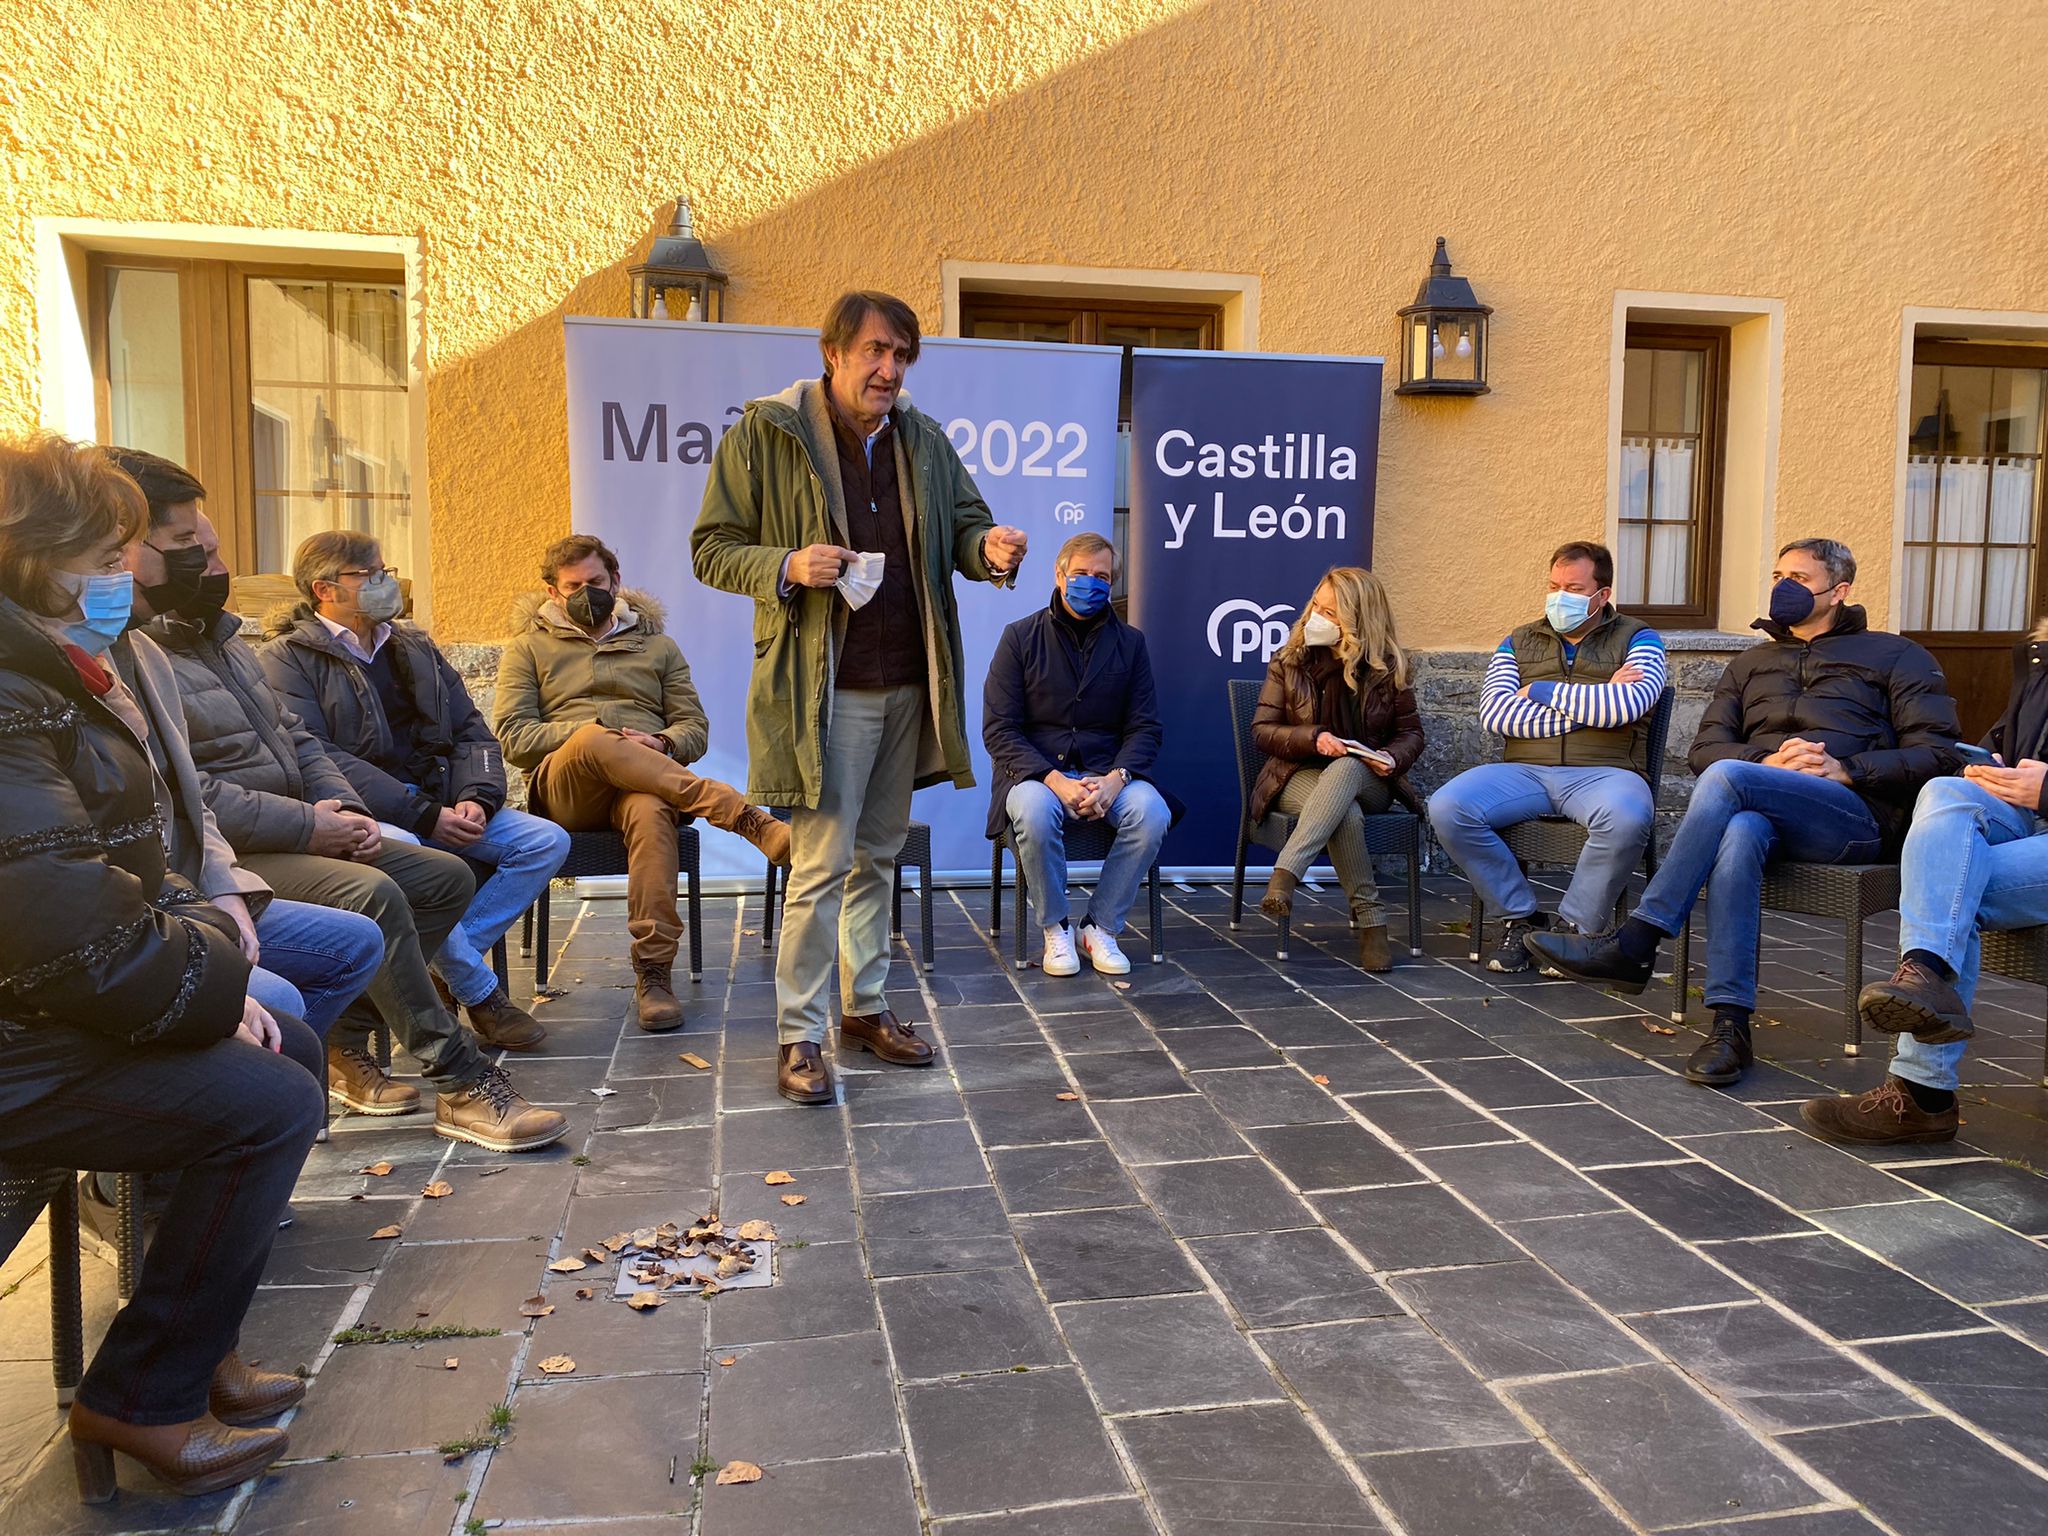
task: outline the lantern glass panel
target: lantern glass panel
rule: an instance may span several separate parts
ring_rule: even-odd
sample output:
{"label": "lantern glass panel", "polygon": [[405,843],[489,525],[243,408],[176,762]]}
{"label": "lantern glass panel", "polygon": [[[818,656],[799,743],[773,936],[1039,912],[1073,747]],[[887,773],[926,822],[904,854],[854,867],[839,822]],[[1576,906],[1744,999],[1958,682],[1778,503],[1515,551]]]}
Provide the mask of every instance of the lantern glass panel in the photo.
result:
{"label": "lantern glass panel", "polygon": [[1433,364],[1432,377],[1438,380],[1466,382],[1476,380],[1480,346],[1479,317],[1469,313],[1455,313],[1434,317],[1431,352]]}
{"label": "lantern glass panel", "polygon": [[1406,378],[1412,382],[1425,382],[1431,378],[1429,316],[1425,313],[1410,316],[1408,322],[1408,343],[1406,355]]}

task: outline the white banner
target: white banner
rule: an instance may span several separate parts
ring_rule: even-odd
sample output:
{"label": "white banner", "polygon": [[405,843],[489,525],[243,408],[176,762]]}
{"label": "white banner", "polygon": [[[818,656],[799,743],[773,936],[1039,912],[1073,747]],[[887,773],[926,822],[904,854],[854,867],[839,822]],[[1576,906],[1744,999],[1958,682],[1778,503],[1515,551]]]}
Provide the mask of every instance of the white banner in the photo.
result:
{"label": "white banner", "polygon": [[[752,661],[752,600],[703,587],[692,574],[689,546],[716,442],[738,420],[745,403],[823,372],[815,330],[570,317],[565,322],[572,528],[602,537],[620,556],[625,584],[649,590],[667,606],[669,630],[683,647],[710,721],[710,749],[693,770],[744,788],[747,782],[745,698]],[[957,579],[965,656],[966,730],[973,749],[977,787],[964,793],[941,785],[917,793],[912,816],[933,826],[935,870],[984,875],[990,863],[985,828],[990,771],[980,738],[982,679],[1001,628],[1050,601],[1053,553],[1067,536],[1088,529],[1112,538],[1120,348],[928,338],[905,394],[945,426],[997,521],[1026,529],[1032,544],[1020,584],[1012,592]],[[704,826],[704,874],[760,880],[761,858],[748,844]]]}

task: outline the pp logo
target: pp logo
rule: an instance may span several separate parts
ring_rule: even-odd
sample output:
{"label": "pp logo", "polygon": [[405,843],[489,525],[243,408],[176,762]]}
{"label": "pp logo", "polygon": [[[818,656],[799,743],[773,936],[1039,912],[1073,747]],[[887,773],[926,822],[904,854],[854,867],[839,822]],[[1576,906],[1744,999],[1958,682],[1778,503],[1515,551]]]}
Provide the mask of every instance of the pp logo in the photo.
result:
{"label": "pp logo", "polygon": [[[1293,612],[1295,605],[1283,603],[1264,608],[1248,599],[1232,599],[1219,604],[1209,616],[1207,628],[1208,642],[1213,653],[1235,664],[1256,653],[1261,664],[1269,661],[1274,651],[1285,643],[1290,627],[1289,621],[1276,616]],[[1230,649],[1226,659],[1221,632],[1224,621],[1235,614],[1244,614],[1230,622]]]}
{"label": "pp logo", "polygon": [[1085,505],[1072,501],[1061,501],[1054,507],[1052,515],[1056,521],[1070,525],[1081,523],[1085,518]]}

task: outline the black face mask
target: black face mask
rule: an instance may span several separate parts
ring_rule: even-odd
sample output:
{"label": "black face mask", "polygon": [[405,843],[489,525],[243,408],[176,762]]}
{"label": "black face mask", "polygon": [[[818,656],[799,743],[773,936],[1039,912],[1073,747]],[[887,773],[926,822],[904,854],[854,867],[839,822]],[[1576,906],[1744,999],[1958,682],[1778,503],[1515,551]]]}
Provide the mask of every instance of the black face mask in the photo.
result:
{"label": "black face mask", "polygon": [[180,618],[202,629],[210,629],[227,604],[231,587],[231,574],[224,572],[202,574],[195,597],[174,609]]}
{"label": "black face mask", "polygon": [[609,590],[585,585],[564,600],[564,608],[571,620],[588,630],[598,630],[610,621],[617,603],[616,594]]}
{"label": "black face mask", "polygon": [[137,584],[139,592],[156,613],[179,612],[198,597],[211,557],[208,551],[196,544],[164,551],[151,544],[151,549],[158,553],[164,567],[165,579],[159,584]]}

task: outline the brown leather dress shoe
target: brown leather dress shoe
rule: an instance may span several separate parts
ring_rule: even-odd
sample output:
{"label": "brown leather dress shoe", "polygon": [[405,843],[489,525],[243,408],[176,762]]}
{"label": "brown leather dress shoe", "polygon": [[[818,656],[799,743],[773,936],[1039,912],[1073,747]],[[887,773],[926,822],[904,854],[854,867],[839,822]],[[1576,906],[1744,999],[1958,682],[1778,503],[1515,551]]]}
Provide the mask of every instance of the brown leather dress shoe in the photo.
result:
{"label": "brown leather dress shoe", "polygon": [[1801,1107],[1801,1118],[1809,1128],[1832,1140],[1865,1145],[1936,1143],[1954,1140],[1961,1119],[1955,1104],[1940,1112],[1922,1111],[1899,1079],[1888,1075],[1879,1087],[1855,1098],[1828,1096],[1807,1100]]}
{"label": "brown leather dress shoe", "polygon": [[836,1095],[830,1072],[823,1060],[820,1048],[815,1042],[801,1041],[780,1046],[777,1083],[780,1095],[802,1105],[821,1105],[834,1103]]}
{"label": "brown leather dress shoe", "polygon": [[74,1400],[69,1412],[69,1427],[80,1499],[89,1505],[111,1502],[118,1492],[113,1454],[117,1450],[130,1457],[180,1496],[198,1496],[231,1487],[257,1475],[287,1452],[288,1436],[279,1428],[230,1428],[209,1414],[187,1423],[168,1425],[133,1425],[99,1414]]}
{"label": "brown leather dress shoe", "polygon": [[307,1383],[295,1374],[255,1370],[231,1352],[217,1369],[209,1388],[209,1412],[222,1423],[231,1426],[249,1426],[275,1417],[303,1400]]}
{"label": "brown leather dress shoe", "polygon": [[928,1067],[934,1062],[934,1052],[930,1043],[916,1036],[911,1025],[901,1023],[893,1012],[886,1009],[878,1015],[842,1017],[839,1038],[842,1050],[867,1050],[887,1063],[916,1067]]}

